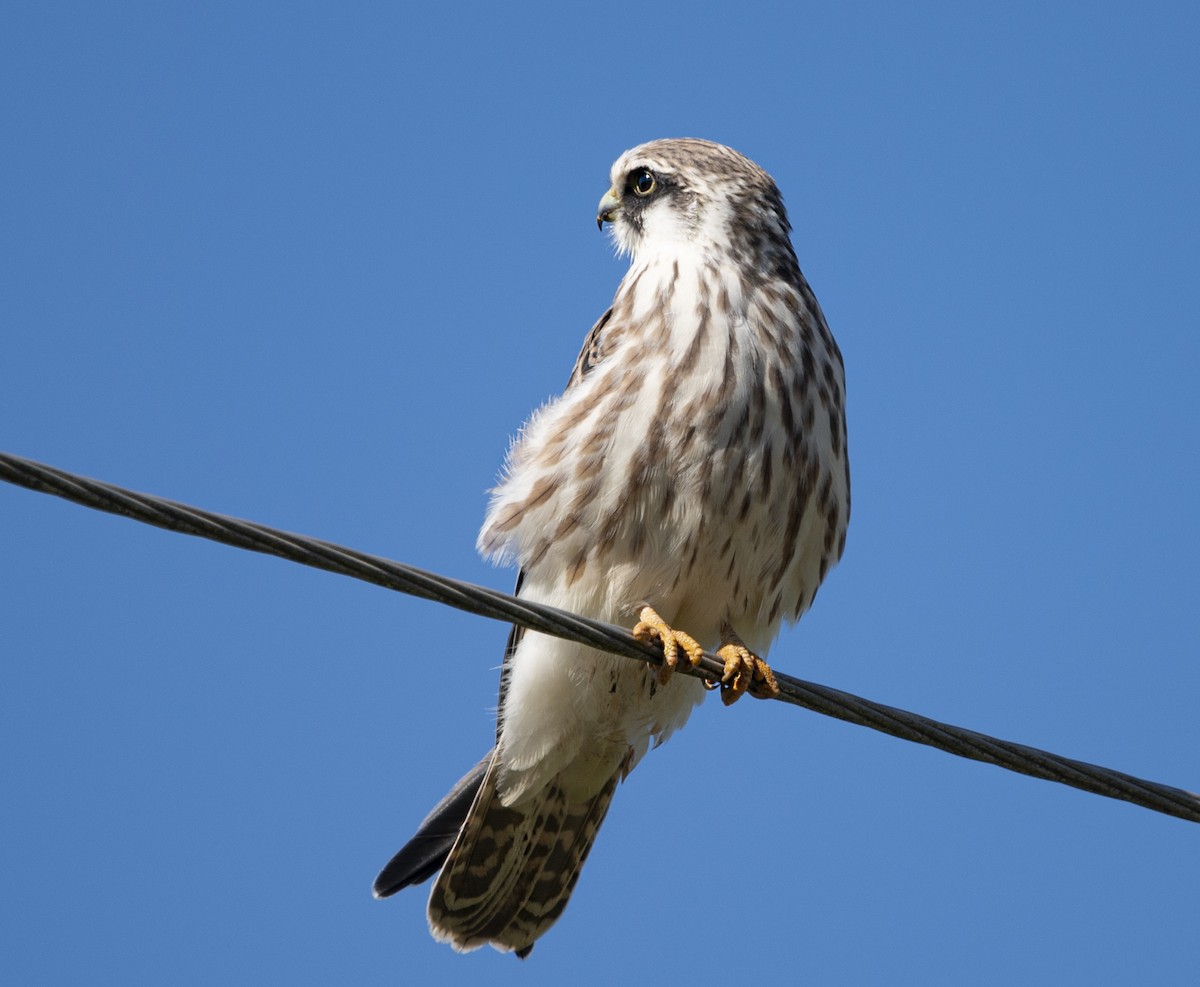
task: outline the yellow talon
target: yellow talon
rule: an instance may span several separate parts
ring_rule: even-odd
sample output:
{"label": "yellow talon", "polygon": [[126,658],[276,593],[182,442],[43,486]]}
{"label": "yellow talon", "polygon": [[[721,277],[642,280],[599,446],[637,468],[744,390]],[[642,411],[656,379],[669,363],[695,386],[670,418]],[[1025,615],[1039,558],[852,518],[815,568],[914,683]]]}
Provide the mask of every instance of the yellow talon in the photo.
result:
{"label": "yellow talon", "polygon": [[[732,629],[727,626],[723,628],[723,644],[716,654],[724,663],[724,672],[719,683],[703,682],[705,688],[711,690],[721,688],[723,704],[731,705],[746,693],[760,699],[777,698],[780,690],[773,671],[765,661],[749,650]],[[681,647],[693,666],[699,665],[704,655],[704,650],[697,640],[685,633],[670,627],[652,607],[645,606],[639,614],[639,621],[632,630],[633,636],[641,641],[650,642],[656,639],[660,641],[663,651],[663,662],[658,675],[659,685],[666,685],[678,665]]]}
{"label": "yellow talon", "polygon": [[724,633],[725,642],[715,654],[724,661],[725,669],[721,680],[722,700],[725,705],[731,705],[748,692],[754,697],[764,699],[777,697],[780,692],[777,681],[771,668],[765,661],[749,650],[730,628],[725,628]]}
{"label": "yellow talon", "polygon": [[633,636],[641,641],[649,642],[656,638],[661,641],[663,652],[663,662],[658,675],[659,685],[666,685],[678,664],[680,647],[684,650],[693,666],[698,665],[704,656],[704,648],[693,638],[684,632],[673,629],[665,622],[653,608],[646,605],[639,614],[639,621],[632,630]]}

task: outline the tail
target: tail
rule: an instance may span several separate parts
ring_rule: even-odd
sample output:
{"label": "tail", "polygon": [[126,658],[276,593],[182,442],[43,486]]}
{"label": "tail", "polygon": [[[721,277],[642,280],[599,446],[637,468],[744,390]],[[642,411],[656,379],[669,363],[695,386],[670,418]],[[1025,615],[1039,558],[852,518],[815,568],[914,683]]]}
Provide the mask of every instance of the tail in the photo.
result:
{"label": "tail", "polygon": [[[433,937],[465,952],[489,943],[501,951],[515,951],[521,959],[529,954],[535,941],[561,916],[611,801],[622,770],[618,769],[592,798],[574,802],[555,781],[517,806],[505,807],[497,795],[495,780],[497,765],[494,756],[488,765],[474,801],[433,888],[427,910]],[[447,805],[454,792],[439,807]]]}

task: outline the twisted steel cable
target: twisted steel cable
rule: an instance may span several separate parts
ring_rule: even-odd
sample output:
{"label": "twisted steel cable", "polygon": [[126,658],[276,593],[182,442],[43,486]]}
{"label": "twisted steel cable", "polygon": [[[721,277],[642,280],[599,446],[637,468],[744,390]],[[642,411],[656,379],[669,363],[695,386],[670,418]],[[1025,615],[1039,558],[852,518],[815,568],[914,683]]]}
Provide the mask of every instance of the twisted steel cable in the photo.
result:
{"label": "twisted steel cable", "polygon": [[[632,659],[661,664],[661,649],[636,640],[626,629],[338,545],[140,493],[0,452],[0,479],[89,507],[164,528],[334,572],[489,618],[512,623]],[[1200,795],[942,722],[777,672],[781,701],[943,751],[1137,805],[1193,822],[1200,822]],[[682,662],[678,671],[718,683],[725,665],[707,653],[697,668]]]}

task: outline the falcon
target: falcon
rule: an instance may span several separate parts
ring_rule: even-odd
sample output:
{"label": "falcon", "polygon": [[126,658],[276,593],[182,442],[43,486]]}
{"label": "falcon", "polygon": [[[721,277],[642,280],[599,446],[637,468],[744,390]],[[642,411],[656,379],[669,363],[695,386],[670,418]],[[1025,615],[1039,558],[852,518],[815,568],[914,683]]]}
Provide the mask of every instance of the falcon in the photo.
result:
{"label": "falcon", "polygon": [[663,139],[640,145],[617,158],[596,216],[631,262],[611,305],[588,333],[565,392],[533,415],[513,445],[477,542],[484,556],[520,565],[517,596],[609,622],[633,624],[635,637],[663,645],[662,669],[513,627],[502,666],[495,746],[435,808],[377,878],[373,892],[382,898],[437,874],[427,906],[432,936],[464,952],[487,944],[523,957],[562,914],[617,787],[647,751],[681,727],[706,693],[702,680],[672,674],[681,659],[696,662],[707,647],[723,659],[722,699],[778,694],[774,674],[762,658],[784,622],[796,622],[843,551],[850,505],[842,357],[797,262],[782,196],[767,172],[731,148],[698,139]]}

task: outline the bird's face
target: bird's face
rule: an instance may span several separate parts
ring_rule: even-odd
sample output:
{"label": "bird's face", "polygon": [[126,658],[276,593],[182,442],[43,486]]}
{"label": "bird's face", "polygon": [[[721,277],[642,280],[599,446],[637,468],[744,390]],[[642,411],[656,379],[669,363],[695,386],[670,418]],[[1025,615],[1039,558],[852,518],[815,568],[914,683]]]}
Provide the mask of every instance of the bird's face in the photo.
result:
{"label": "bird's face", "polygon": [[633,158],[628,153],[615,164],[612,174],[612,185],[600,202],[597,218],[598,225],[611,222],[614,239],[621,253],[636,256],[646,253],[646,249],[681,248],[694,238],[700,205],[695,194],[677,169],[643,154]]}
{"label": "bird's face", "polygon": [[652,255],[677,256],[693,250],[710,251],[728,243],[733,225],[749,224],[763,228],[763,207],[771,211],[779,196],[770,178],[756,165],[728,147],[697,139],[665,139],[644,144],[624,153],[612,166],[610,188],[598,204],[597,224],[610,223],[619,251],[640,260]]}
{"label": "bird's face", "polygon": [[666,154],[661,146],[670,142],[660,141],[628,151],[614,164],[611,174],[611,187],[601,200],[597,216],[598,227],[609,221],[612,225],[613,237],[621,253],[640,257],[649,250],[679,249],[694,239],[702,208],[690,175],[677,154]]}

